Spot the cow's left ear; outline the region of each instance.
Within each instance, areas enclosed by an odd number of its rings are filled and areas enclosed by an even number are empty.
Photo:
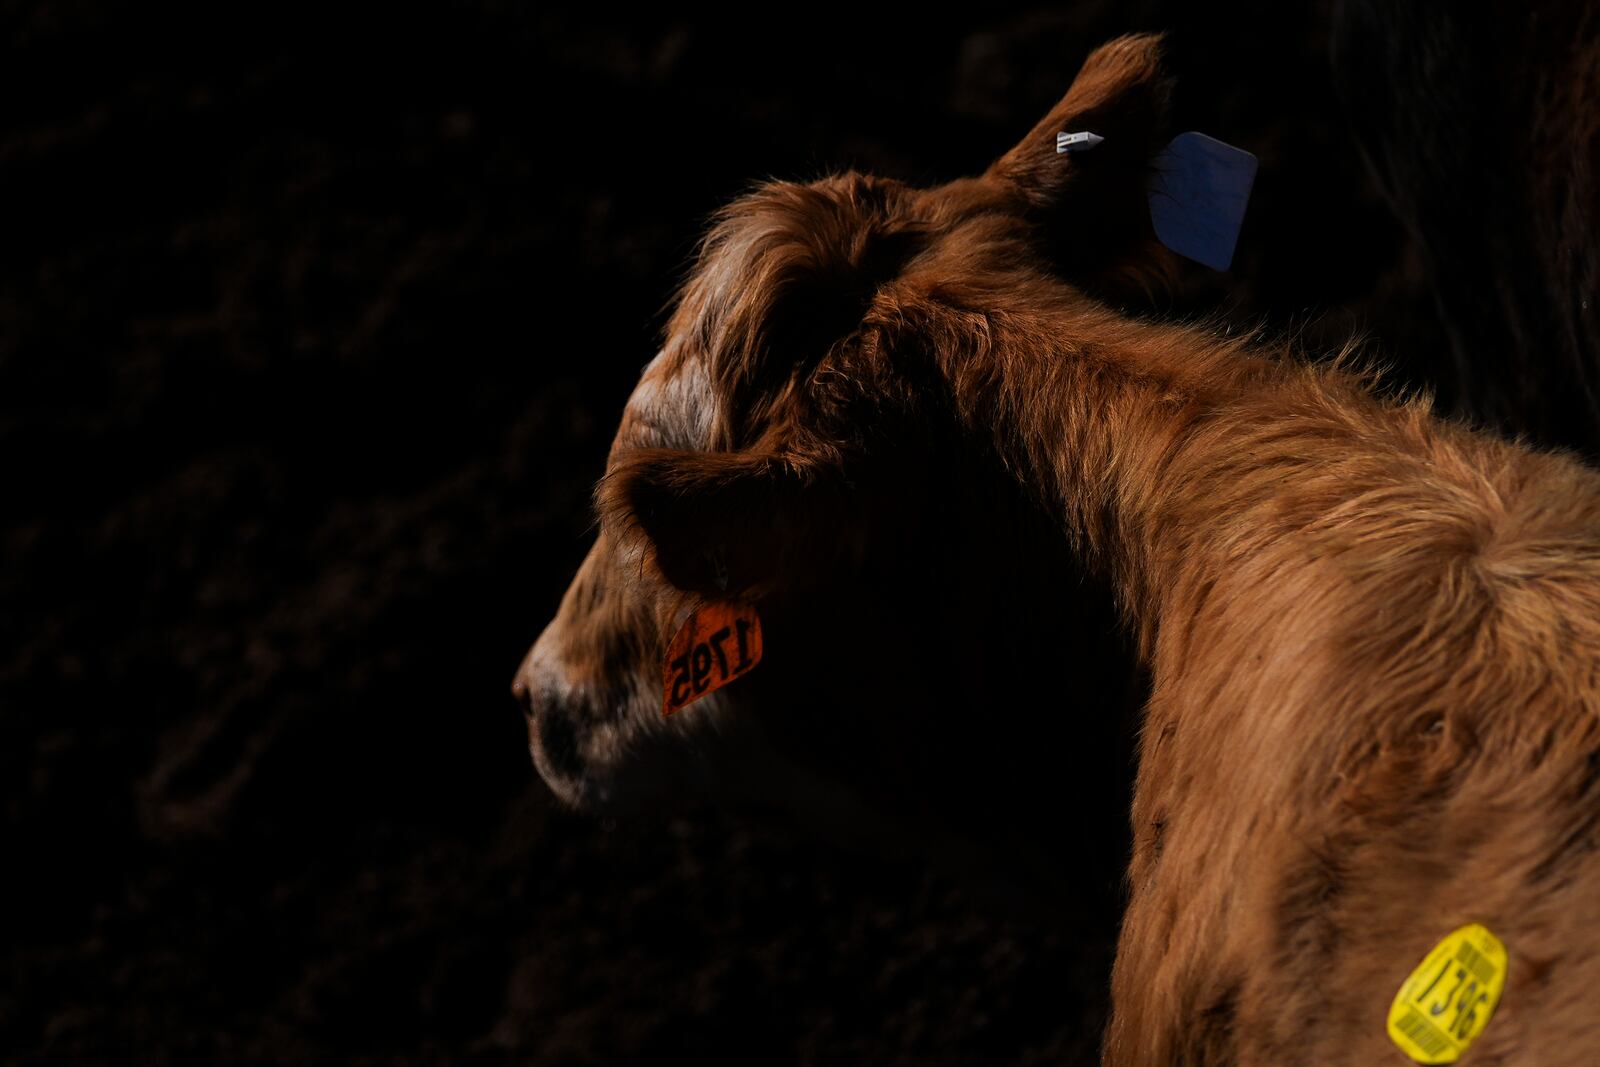
[[[602,524],[625,537],[638,538],[668,582],[683,590],[709,597],[752,596],[766,592],[793,576],[812,573],[852,554],[851,533],[861,527],[850,515],[849,494],[841,471],[830,463],[760,451],[719,453],[648,449],[624,453],[615,458],[596,494]]]
[[[1044,239],[1043,245],[1063,276],[1087,287],[1115,291],[1163,288],[1175,265],[1171,255],[1154,237],[1146,191],[1152,163],[1169,137],[1169,104],[1172,85],[1162,60],[1163,42],[1159,35],[1130,35],[1111,41],[1091,53],[1065,95],[1018,144],[991,165],[985,177],[1017,192]],[[1100,139],[1091,146],[1058,153],[1057,136],[1062,133],[1089,133]]]

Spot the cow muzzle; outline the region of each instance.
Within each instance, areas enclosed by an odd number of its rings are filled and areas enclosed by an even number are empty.
[[[530,753],[538,772],[561,799],[578,807],[587,806],[591,800],[591,777],[583,749],[584,736],[593,717],[584,700],[550,651],[551,636],[548,629],[526,656],[512,681],[512,694],[523,709],[527,725]]]

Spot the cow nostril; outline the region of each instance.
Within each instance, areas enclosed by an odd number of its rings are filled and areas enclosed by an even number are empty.
[[[579,732],[572,718],[566,714],[555,713],[556,709],[548,705],[542,709],[545,713],[536,718],[533,731],[537,736],[534,759],[547,779],[553,777],[576,782],[583,777],[586,765],[581,753]]]
[[[523,675],[519,672],[512,682],[511,689],[512,696],[522,708],[525,714],[530,714],[532,710],[532,703],[529,686]]]

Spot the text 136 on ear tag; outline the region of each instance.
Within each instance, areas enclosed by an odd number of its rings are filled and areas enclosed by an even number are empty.
[[[1490,1022],[1505,987],[1509,956],[1505,945],[1483,925],[1473,923],[1457,929],[1444,938],[1410,974],[1393,999],[1387,1021],[1387,1031],[1394,1043],[1416,1063],[1434,1065],[1455,1063]]]
[[[669,715],[746,674],[760,662],[763,652],[762,632],[758,615],[753,605],[723,602],[702,606],[690,615],[669,645],[663,663],[664,715]]]

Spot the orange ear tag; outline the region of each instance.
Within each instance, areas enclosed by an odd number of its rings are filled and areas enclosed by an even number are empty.
[[[746,674],[760,662],[763,652],[762,634],[759,617],[754,607],[748,604],[719,602],[703,606],[691,614],[670,644],[663,663],[664,715],[669,715]]]

